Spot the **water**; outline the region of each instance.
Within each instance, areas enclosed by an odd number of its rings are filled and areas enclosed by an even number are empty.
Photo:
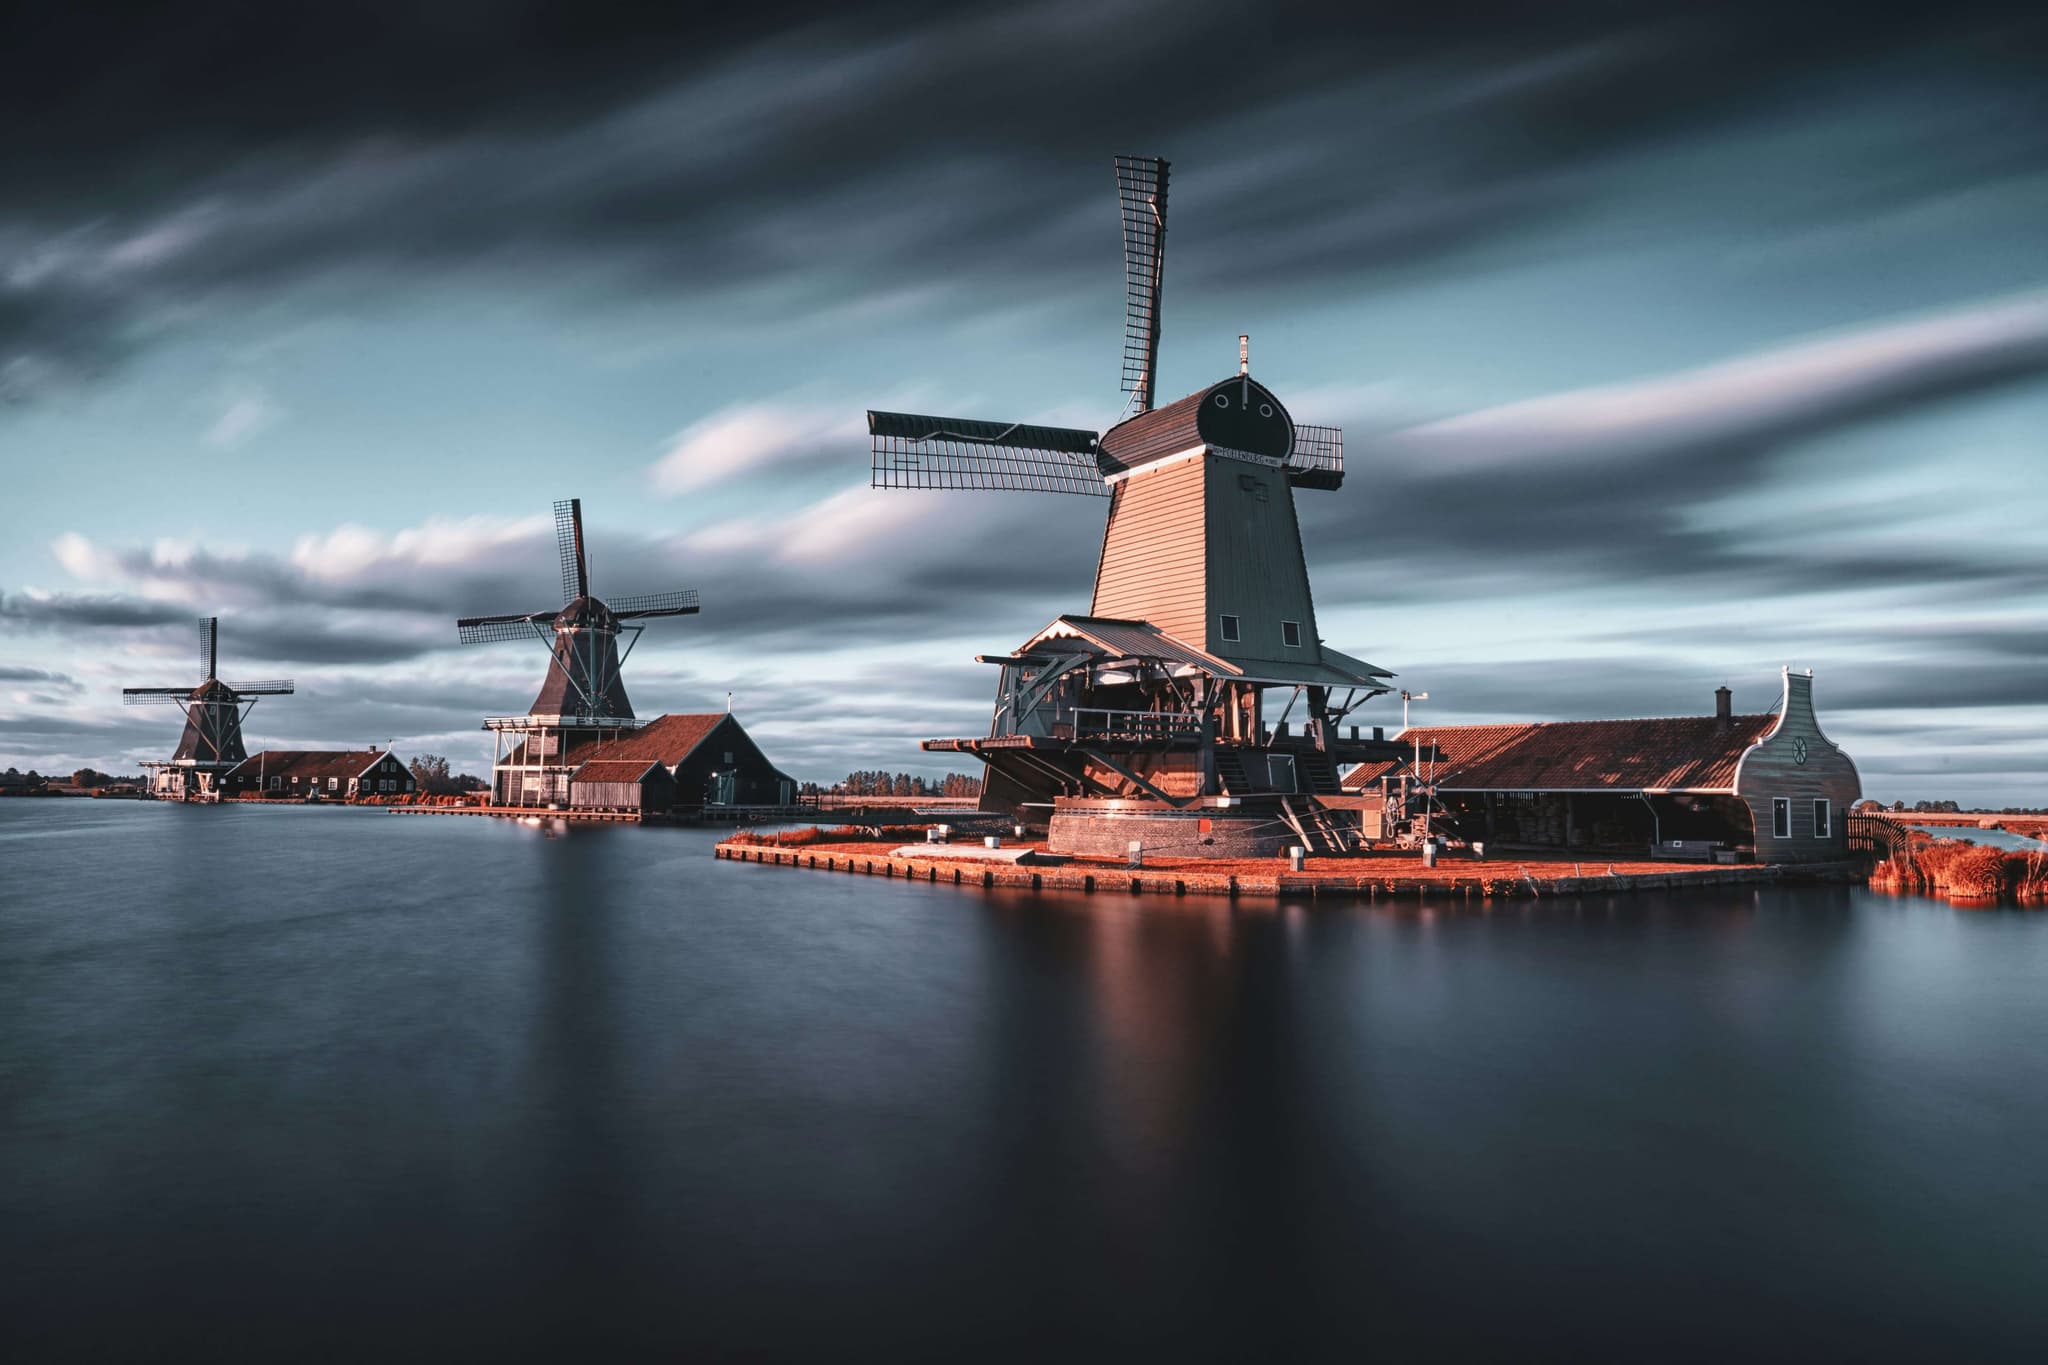
[[[1150,1357],[2040,1358],[2048,1323],[2048,913],[1970,911],[1841,889],[1529,903],[1451,912],[992,893],[714,862],[710,832],[604,827],[549,832],[497,821],[320,809],[200,809],[89,801],[0,802],[0,1331],[14,1357],[1036,1358],[1115,1348]]]
[[[2023,833],[2013,831],[1981,829],[1973,826],[1939,825],[1913,825],[1912,827],[1941,839],[1955,839],[2007,850],[2048,852],[2048,842]]]

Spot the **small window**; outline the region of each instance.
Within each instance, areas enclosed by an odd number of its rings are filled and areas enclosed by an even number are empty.
[[[1813,829],[1815,838],[1823,839],[1831,837],[1831,801],[1825,798],[1818,798],[1813,801]]]
[[[269,789],[274,790],[281,790],[283,778],[279,776],[271,776],[268,780]]]
[[[1220,638],[1226,642],[1238,642],[1240,638],[1239,627],[1239,618],[1234,615],[1221,615],[1220,620]]]
[[[337,791],[339,787],[339,778],[331,775],[328,779],[328,789],[330,792]]]
[[[1301,630],[1300,623],[1295,621],[1282,621],[1283,645],[1292,648],[1300,648],[1302,644]]]
[[[1772,798],[1772,816],[1774,836],[1782,839],[1791,837],[1791,800],[1787,798]]]
[[[734,756],[732,751],[724,751],[722,760],[724,764],[731,765],[734,761]]]

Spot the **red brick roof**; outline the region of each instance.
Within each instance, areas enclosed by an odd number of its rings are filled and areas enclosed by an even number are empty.
[[[659,762],[672,766],[683,761],[722,723],[730,719],[727,712],[662,715],[631,733],[581,751],[585,762],[628,759]]]
[[[249,757],[230,773],[230,777],[283,777],[288,785],[292,778],[323,780],[329,777],[345,779],[358,777],[389,752],[378,750],[345,751],[265,751]]]
[[[1714,716],[1424,728],[1404,732],[1399,739],[1437,745],[1444,755],[1435,768],[1436,780],[1444,790],[1731,790],[1741,754],[1776,725],[1776,715],[1735,716],[1725,733]],[[1366,764],[1345,775],[1345,787],[1362,787],[1396,771],[1391,764]]]

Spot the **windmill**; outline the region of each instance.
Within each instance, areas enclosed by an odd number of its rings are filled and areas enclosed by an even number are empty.
[[[644,628],[638,621],[698,613],[698,592],[687,590],[602,601],[592,594],[579,498],[553,504],[565,605],[540,611],[458,619],[459,641],[468,645],[526,638],[538,641],[549,650],[549,666],[533,706],[525,716],[488,718],[484,728],[497,734],[493,800],[500,805],[546,804],[566,799],[571,751],[638,727],[621,678],[621,669]],[[627,636],[624,654],[618,649],[620,636]]]
[[[925,741],[926,750],[973,753],[988,765],[984,804],[1007,809],[1050,808],[1054,846],[1082,852],[1091,840],[1122,854],[1124,831],[1223,856],[1244,850],[1215,835],[1216,800],[1233,801],[1292,841],[1322,852],[1355,842],[1333,823],[1326,797],[1342,801],[1335,763],[1377,743],[1339,737],[1340,724],[1358,704],[1389,690],[1390,673],[1325,646],[1318,633],[1293,491],[1335,490],[1344,479],[1341,430],[1296,423],[1274,392],[1249,374],[1249,339],[1240,335],[1237,373],[1161,407],[1156,402],[1169,165],[1162,158],[1116,157],[1127,296],[1121,375],[1129,415],[1103,431],[870,410],[871,484],[878,488],[1009,490],[1109,497],[1110,504],[1089,614],[1062,617],[1016,652],[982,658],[1003,668],[994,722],[985,738]],[[1264,723],[1264,693],[1284,687],[1292,694],[1275,727]],[[1289,735],[1287,720],[1305,700],[1300,732]]]
[[[185,707],[185,728],[171,760],[143,764],[151,773],[151,793],[160,799],[218,801],[221,777],[247,758],[241,726],[261,696],[291,694],[295,689],[291,680],[222,683],[217,676],[218,618],[208,618],[201,623],[201,663],[205,674],[197,687],[143,687],[123,689],[124,705],[177,705]]]

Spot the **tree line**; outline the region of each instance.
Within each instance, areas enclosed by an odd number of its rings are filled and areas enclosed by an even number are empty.
[[[444,795],[487,790],[489,784],[477,776],[467,773],[451,774],[449,762],[445,756],[433,754],[420,754],[408,766],[421,794]]]
[[[981,778],[959,773],[948,773],[936,781],[908,773],[891,773],[881,770],[851,772],[845,779],[824,787],[815,782],[804,782],[799,789],[805,795],[832,795],[914,797],[979,797],[982,785]]]

